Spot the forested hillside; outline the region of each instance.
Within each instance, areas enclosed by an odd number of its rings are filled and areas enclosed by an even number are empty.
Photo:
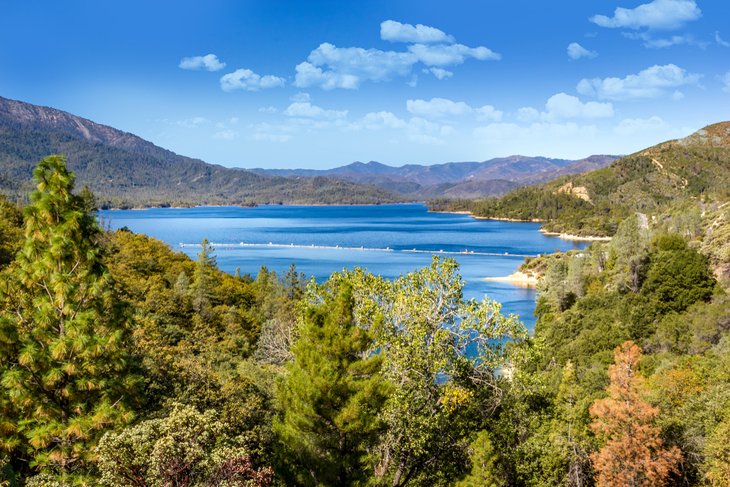
[[[702,214],[716,209],[730,198],[730,121],[709,126],[684,139],[670,141],[619,159],[608,167],[580,175],[563,177],[541,185],[518,189],[500,198],[472,201],[433,201],[430,206],[437,211],[471,211],[475,216],[544,221],[544,230],[579,235],[611,236],[615,233],[620,222],[637,211],[655,217],[679,208],[685,213],[688,207],[694,207]]]
[[[87,186],[94,192],[100,205],[117,207],[221,204],[246,205],[271,203],[308,204],[355,204],[396,202],[401,199],[382,189],[324,177],[294,179],[261,175],[240,169],[231,169],[175,154],[131,134],[54,109],[37,106],[0,97],[0,192],[14,198],[24,197],[32,188],[29,183],[34,164],[48,154],[66,155],[69,166],[77,175],[80,187]]]
[[[320,485],[457,486],[728,485],[730,425],[730,300],[711,270],[712,255],[704,246],[712,229],[697,227],[697,237],[687,236],[684,213],[656,222],[635,214],[621,222],[611,243],[595,243],[586,250],[540,257],[525,263],[525,269],[541,274],[535,335],[530,338],[516,317],[501,315],[498,302],[464,300],[456,262],[435,257],[430,266],[389,281],[359,268],[336,273],[323,283],[311,283],[293,267],[282,277],[262,267],[257,276],[223,274],[216,266],[214,250],[205,240],[195,262],[148,237],[126,231],[104,232],[95,221],[91,195],[74,193],[74,178],[60,157],[48,157],[34,171],[36,187],[23,211],[3,201],[0,227],[0,483],[13,486],[181,486]]]

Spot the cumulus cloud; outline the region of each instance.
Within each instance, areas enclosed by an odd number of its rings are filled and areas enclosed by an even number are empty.
[[[561,92],[550,97],[545,104],[545,111],[541,112],[532,107],[523,107],[517,110],[516,115],[517,120],[523,122],[535,122],[539,121],[548,122],[556,122],[571,119],[585,119],[608,118],[614,115],[613,105],[610,103],[588,102],[582,102],[579,98]]]
[[[579,44],[575,42],[568,44],[567,51],[568,57],[573,60],[577,60],[583,58],[593,58],[597,57],[598,53],[596,51],[592,51],[585,48]]]
[[[540,118],[540,112],[536,109],[532,107],[522,107],[517,110],[516,115],[517,120],[524,122],[534,122]]]
[[[434,75],[437,79],[441,80],[446,79],[452,77],[454,73],[450,71],[441,68],[435,67],[431,67],[422,71],[425,73],[430,73]]]
[[[474,109],[478,120],[483,121],[500,121],[503,116],[503,112],[494,108],[492,105],[484,105],[484,106]]]
[[[259,113],[265,113],[270,114],[277,113],[278,111],[277,107],[271,106],[268,106],[264,107],[260,107],[258,110]]]
[[[261,76],[254,72],[248,69],[239,69],[231,73],[225,75],[220,78],[220,84],[222,89],[228,92],[237,90],[256,91],[261,89],[265,89],[284,86],[286,82],[283,78],[271,75]]]
[[[372,130],[378,130],[386,128],[393,129],[401,129],[407,127],[407,122],[399,118],[391,112],[387,111],[382,111],[378,112],[372,112],[368,113],[360,120],[356,123],[354,128],[359,128],[363,127]]]
[[[443,67],[463,64],[467,59],[486,60],[498,60],[502,56],[484,46],[471,47],[456,43],[442,32],[426,26],[414,26],[386,20],[381,26],[389,40],[400,39],[406,42],[416,42],[409,45],[405,51],[380,50],[357,47],[338,47],[330,43],[323,43],[311,52],[305,61],[297,65],[294,85],[302,88],[316,86],[326,90],[337,89],[357,89],[363,81],[379,82],[391,80],[398,77],[412,77],[411,84],[415,84],[417,80],[412,73],[415,65],[421,62],[437,79],[446,79],[454,74]]]
[[[415,25],[409,24],[405,24],[391,20],[382,21],[380,31],[381,39],[392,42],[421,43],[446,42],[447,43],[454,42],[453,37],[436,28],[419,24]]]
[[[342,88],[347,89],[356,89],[363,80],[376,81],[383,81],[391,79],[396,76],[405,76],[409,74],[415,61],[414,56],[406,52],[383,51],[376,49],[365,49],[356,47],[344,48],[339,48],[329,43],[323,43],[309,54],[307,61],[296,66],[296,74],[295,85],[299,87],[318,86],[324,89]]]
[[[472,108],[464,102],[456,102],[448,99],[440,98],[433,98],[430,100],[424,100],[420,99],[412,100],[407,100],[406,105],[407,110],[412,114],[428,118],[438,118],[450,116],[461,116],[471,112]]]
[[[483,120],[496,121],[501,120],[503,113],[490,105],[475,108],[462,101],[455,101],[443,98],[433,98],[430,100],[424,100],[420,99],[412,100],[407,100],[406,107],[411,114],[428,119],[435,119],[453,117],[459,117],[471,114],[475,114],[479,120]]]
[[[181,60],[179,64],[179,68],[189,70],[205,70],[213,72],[223,69],[226,65],[226,63],[220,61],[215,54],[206,54],[208,55],[200,56],[186,57]]]
[[[694,0],[655,0],[649,3],[643,4],[631,9],[619,7],[615,9],[613,17],[602,15],[594,15],[588,20],[602,27],[611,28],[620,28],[639,29],[645,27],[651,29],[674,29],[682,27],[685,23],[699,19],[701,15],[701,11]]]
[[[348,112],[347,110],[337,111],[339,110],[328,110],[312,104],[308,101],[302,102],[295,102],[289,105],[284,112],[284,114],[290,117],[305,118],[314,118],[329,119],[331,120],[345,118]]]
[[[685,70],[673,64],[663,65],[664,66],[654,65],[636,74],[632,74],[622,78],[613,77],[602,79],[598,78],[590,79],[582,79],[577,86],[577,90],[580,94],[594,96],[600,99],[617,100],[626,100],[648,98],[656,98],[668,95],[677,87],[697,84],[702,75],[689,73]]]
[[[415,44],[408,47],[408,50],[415,55],[417,60],[428,66],[446,66],[462,64],[466,59],[471,58],[479,60],[497,60],[501,59],[501,55],[483,46],[471,48],[462,44],[438,45]]]
[[[675,35],[668,37],[658,38],[646,33],[627,32],[622,34],[629,39],[639,40],[643,41],[644,47],[657,49],[666,48],[678,45],[686,45],[699,47],[704,49],[710,44],[705,41],[698,41],[692,34],[679,35]]]
[[[594,118],[604,118],[613,116],[614,113],[612,103],[589,102],[585,103],[580,101],[577,97],[563,93],[559,93],[550,97],[545,104],[546,110],[542,115],[542,118],[548,121],[581,118],[587,119]]]

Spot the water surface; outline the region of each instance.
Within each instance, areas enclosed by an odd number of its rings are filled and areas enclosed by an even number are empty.
[[[105,224],[113,229],[126,227],[135,232],[150,235],[195,258],[200,249],[194,245],[206,238],[218,246],[215,252],[219,268],[232,273],[237,269],[255,276],[262,265],[283,274],[293,262],[298,270],[323,281],[333,272],[358,266],[366,268],[372,273],[391,278],[429,264],[432,253],[455,258],[461,264],[461,273],[466,282],[464,295],[481,299],[485,294],[503,304],[503,311],[518,314],[531,330],[534,324],[535,291],[503,283],[484,281],[484,277],[504,276],[513,273],[526,256],[585,246],[541,234],[538,224],[474,219],[467,215],[428,212],[424,204],[402,204],[371,206],[264,206],[252,208],[226,207],[203,207],[182,209],[108,210],[98,212]]]

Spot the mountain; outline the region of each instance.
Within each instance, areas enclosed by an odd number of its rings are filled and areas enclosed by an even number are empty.
[[[187,205],[208,204],[319,203],[323,204],[346,203],[358,204],[396,202],[402,198],[380,188],[321,176],[288,178],[258,174],[240,169],[227,168],[176,154],[134,135],[55,109],[33,105],[0,97],[0,192],[16,197],[23,197],[31,188],[31,175],[37,161],[50,154],[62,154],[68,157],[68,167],[76,173],[78,187],[87,186],[93,191],[102,205],[124,206]]]
[[[301,177],[324,176],[361,184],[370,184],[385,190],[398,193],[407,198],[417,199],[440,198],[472,198],[501,195],[517,187],[547,181],[566,174],[573,174],[606,166],[615,160],[618,156],[596,155],[576,161],[515,155],[509,157],[497,158],[482,162],[453,162],[431,165],[410,164],[398,167],[389,166],[375,161],[364,163],[359,161],[347,165],[326,170],[296,169],[251,169],[258,174],[291,177]]]
[[[683,221],[672,225],[687,227],[684,231],[692,232],[692,226],[705,225],[704,216],[719,211],[724,215],[730,209],[727,204],[730,199],[730,122],[723,122],[706,127],[683,139],[668,141],[619,159],[607,167],[578,175],[563,176],[544,184],[516,189],[500,198],[472,201],[434,201],[431,205],[433,209],[451,211],[469,211],[478,216],[545,221],[544,230],[581,235],[613,235],[620,221],[637,211],[655,218],[671,217],[672,213],[682,215]]]

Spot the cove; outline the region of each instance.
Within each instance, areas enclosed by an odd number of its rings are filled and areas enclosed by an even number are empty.
[[[539,233],[540,224],[474,219],[468,215],[430,212],[423,203],[367,206],[294,206],[272,205],[249,208],[230,207],[165,208],[137,210],[101,210],[98,215],[103,225],[111,229],[126,228],[164,241],[174,249],[196,258],[201,240],[206,238],[214,245],[218,267],[232,274],[236,269],[255,276],[262,265],[282,275],[294,263],[299,271],[320,281],[343,268],[362,267],[375,274],[392,278],[429,264],[432,254],[453,258],[459,262],[461,274],[465,282],[464,297],[481,299],[485,295],[503,304],[503,312],[518,314],[530,331],[534,328],[535,290],[483,279],[511,274],[528,256],[585,247],[587,243],[566,241]]]

